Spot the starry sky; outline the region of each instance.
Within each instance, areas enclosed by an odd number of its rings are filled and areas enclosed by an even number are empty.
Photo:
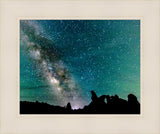
[[[20,100],[45,102],[54,105],[64,106],[70,101],[73,109],[81,108],[85,105],[89,104],[91,95],[89,91],[94,90],[98,96],[106,94],[111,95],[117,94],[120,97],[127,99],[127,95],[131,93],[136,95],[140,102],[140,20],[21,20],[20,23]]]

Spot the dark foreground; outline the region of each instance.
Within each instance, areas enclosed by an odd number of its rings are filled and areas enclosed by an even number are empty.
[[[85,105],[83,109],[72,110],[70,103],[68,103],[66,107],[62,107],[58,106],[50,105],[46,103],[41,103],[37,101],[35,102],[20,101],[20,114],[140,114],[140,105],[135,95],[131,94],[128,95],[128,100],[126,100],[119,98],[116,94],[115,96],[103,95],[99,97],[98,98],[94,91],[91,91],[92,96],[91,98],[92,100],[90,104],[86,106]]]

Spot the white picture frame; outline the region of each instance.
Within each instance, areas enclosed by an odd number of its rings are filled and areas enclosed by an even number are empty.
[[[1,68],[0,73],[1,77],[0,92],[1,97],[0,104],[0,134],[35,134],[33,133],[48,134],[54,133],[63,134],[85,134],[121,134],[119,133],[128,134],[145,134],[149,133],[156,134],[160,133],[160,94],[160,86],[159,82],[160,74],[159,70],[160,66],[160,42],[159,38],[160,33],[159,28],[160,30],[160,1],[156,0],[143,1],[141,0],[110,1],[106,0],[94,1],[90,0],[86,1],[81,0],[77,1],[53,1],[55,0],[47,1],[19,1],[1,0],[0,9],[1,10],[0,14],[1,18],[0,25],[1,40],[0,55],[1,60],[0,61]],[[20,115],[19,112],[19,19],[140,19],[141,21],[141,103],[141,115]]]

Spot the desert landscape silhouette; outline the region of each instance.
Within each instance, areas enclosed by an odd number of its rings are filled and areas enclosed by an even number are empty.
[[[64,107],[58,106],[50,105],[46,103],[35,101],[37,102],[34,102],[20,101],[20,114],[140,114],[140,104],[138,101],[136,96],[132,94],[129,94],[128,96],[128,100],[125,100],[121,98],[120,99],[118,95],[113,96],[105,95],[98,97],[94,91],[91,91],[92,97],[91,95],[91,100],[93,100],[89,103],[90,104],[85,106],[81,109],[72,109],[70,102],[65,106]]]

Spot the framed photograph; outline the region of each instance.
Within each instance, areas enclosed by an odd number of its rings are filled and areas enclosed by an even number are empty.
[[[140,20],[20,20],[20,114],[140,114],[140,36]]]
[[[1,74],[0,129],[1,134],[15,133],[18,134],[25,133],[29,134],[38,133],[80,134],[84,133],[97,134],[122,134],[144,134],[149,133],[156,134],[160,134],[160,110],[159,106],[160,98],[160,86],[159,82],[160,74],[159,70],[160,66],[159,44],[160,2],[156,0],[151,1],[134,1],[130,0],[124,1],[53,1],[22,1],[1,1],[1,61]]]

